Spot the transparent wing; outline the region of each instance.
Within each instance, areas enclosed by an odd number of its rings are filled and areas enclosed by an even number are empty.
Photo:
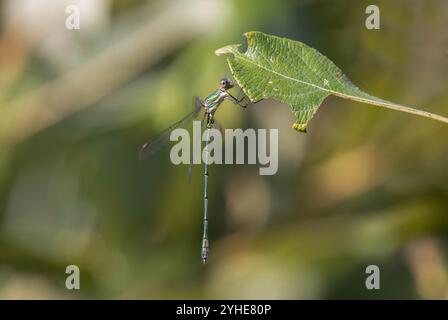
[[[197,97],[195,97],[194,102],[194,108],[191,112],[186,115],[181,119],[164,130],[156,136],[144,144],[141,148],[139,154],[139,159],[142,160],[150,156],[159,151],[162,146],[169,140],[170,133],[175,129],[183,126],[189,121],[197,117],[198,114],[203,106],[202,101]]]

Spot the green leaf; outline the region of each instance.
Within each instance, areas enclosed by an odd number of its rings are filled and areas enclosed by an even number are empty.
[[[261,32],[246,32],[248,47],[245,53],[239,51],[240,45],[229,45],[215,51],[216,55],[231,54],[227,61],[233,75],[238,84],[253,103],[269,98],[288,104],[298,120],[293,126],[295,130],[306,132],[307,125],[325,98],[332,95],[356,101],[409,113],[448,123],[448,118],[397,104],[375,97],[364,92],[354,85],[348,78],[333,62],[316,50],[298,41],[265,34]]]

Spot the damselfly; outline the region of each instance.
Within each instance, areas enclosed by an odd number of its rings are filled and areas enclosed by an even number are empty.
[[[204,165],[204,200],[203,223],[203,234],[201,252],[202,261],[205,263],[208,257],[209,253],[208,226],[208,179],[209,175],[208,166],[209,154],[208,145],[210,141],[210,129],[215,126],[214,115],[217,110],[224,100],[229,100],[235,104],[245,108],[247,107],[247,103],[244,102],[245,96],[238,100],[227,91],[235,86],[229,79],[222,78],[218,89],[214,91],[203,100],[195,96],[194,105],[194,109],[177,122],[167,128],[154,138],[149,141],[142,146],[139,156],[141,160],[157,152],[161,147],[165,143],[169,140],[170,132],[177,128],[184,126],[187,122],[193,120],[197,116],[202,108],[204,112],[203,122],[206,126],[205,154]],[[191,175],[191,166],[189,172]]]

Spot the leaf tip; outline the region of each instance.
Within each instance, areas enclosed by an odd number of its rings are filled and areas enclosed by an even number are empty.
[[[241,46],[238,44],[234,45],[228,45],[215,50],[215,55],[219,56],[227,54],[235,54],[238,52],[238,48]]]
[[[306,128],[307,130],[307,124],[304,124],[294,123],[292,126],[293,129],[299,132],[305,133],[307,132]]]

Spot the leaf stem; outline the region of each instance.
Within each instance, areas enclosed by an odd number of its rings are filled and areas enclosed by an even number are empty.
[[[337,92],[332,92],[333,95],[338,96],[342,98],[349,99],[355,101],[377,106],[386,108],[407,113],[431,119],[445,123],[448,123],[448,118],[440,115],[404,106],[386,101],[379,101],[361,97],[349,95]]]

